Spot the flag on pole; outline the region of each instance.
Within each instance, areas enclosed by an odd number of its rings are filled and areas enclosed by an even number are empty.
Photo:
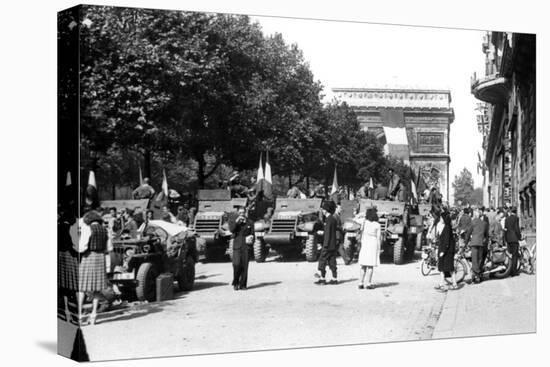
[[[337,171],[337,169],[335,165],[333,180],[332,187],[330,194],[331,195],[335,194],[337,191],[338,193]]]
[[[99,199],[98,194],[97,185],[94,172],[90,169],[89,175],[88,182],[85,194],[85,203],[88,208],[92,210],[98,207],[99,205]]]
[[[92,171],[90,171],[89,174],[88,185],[91,186],[95,187],[97,190],[97,186],[94,172]]]
[[[141,167],[139,167],[139,180],[140,186],[143,185],[143,180]]]
[[[264,175],[262,160],[261,153],[260,154],[259,166],[257,176],[257,182],[259,182],[265,178]]]
[[[264,191],[263,190],[264,182],[265,178],[264,173],[262,161],[262,154],[260,153],[259,165],[257,173],[256,184],[256,192]]]
[[[268,152],[266,152],[266,156],[265,173],[263,187],[264,195],[268,200],[272,199],[272,176],[271,167],[269,161],[269,157]]]
[[[369,184],[369,189],[372,189],[370,190],[374,189],[374,186],[372,177],[370,177]]]
[[[163,168],[163,175],[162,190],[165,196],[168,197],[168,185],[165,171]]]
[[[411,167],[410,169],[411,181],[411,190],[414,201],[418,202],[417,188],[416,184],[416,180],[414,172]]]
[[[71,186],[72,184],[71,176],[70,171],[67,171],[66,183],[65,186]]]

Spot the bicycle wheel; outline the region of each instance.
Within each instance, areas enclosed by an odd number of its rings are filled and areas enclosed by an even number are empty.
[[[460,259],[455,259],[454,264],[455,272],[455,276],[457,283],[459,283],[463,281],[468,271],[468,268],[464,260]]]
[[[421,272],[423,276],[425,276],[429,275],[432,269],[432,268],[427,262],[424,258],[421,263]]]

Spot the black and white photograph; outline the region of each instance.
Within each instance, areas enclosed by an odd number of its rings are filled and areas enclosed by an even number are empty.
[[[58,312],[59,354],[80,361],[96,361],[513,334],[536,333],[536,159],[536,34],[499,31],[452,29],[173,10],[85,5],[58,12]]]

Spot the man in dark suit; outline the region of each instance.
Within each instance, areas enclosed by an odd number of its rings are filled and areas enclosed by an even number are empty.
[[[235,290],[243,290],[247,288],[248,265],[249,261],[248,251],[248,247],[254,243],[254,223],[247,217],[245,207],[239,207],[238,212],[238,216],[229,221],[229,229],[233,235],[233,258],[232,262],[233,266],[233,279],[232,284]]]
[[[326,284],[325,276],[326,274],[326,266],[328,265],[332,273],[332,279],[329,284],[337,284],[337,273],[336,258],[338,251],[338,246],[336,238],[337,226],[337,221],[334,215],[336,207],[335,203],[332,201],[328,201],[324,203],[323,212],[326,219],[323,234],[323,246],[319,258],[318,269],[320,273],[320,278],[315,283],[322,285]]]
[[[472,277],[473,283],[480,283],[482,280],[483,266],[485,259],[484,254],[486,254],[487,240],[489,234],[489,230],[487,222],[480,218],[480,210],[476,207],[474,210],[474,217],[468,230],[466,233],[466,239],[470,243],[472,255]]]
[[[472,219],[471,221],[470,213],[468,208],[464,208],[459,215],[459,216],[457,220],[457,231],[459,235],[459,245],[460,247],[464,246],[464,245],[466,241],[466,234],[469,230],[471,225]]]
[[[510,252],[512,256],[512,263],[511,276],[519,275],[517,270],[519,242],[522,238],[521,233],[519,222],[519,218],[517,216],[517,207],[512,207],[507,218],[505,220],[504,231],[504,235],[507,246],[508,252]]]

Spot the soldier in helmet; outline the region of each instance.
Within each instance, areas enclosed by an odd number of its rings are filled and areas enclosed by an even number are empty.
[[[142,184],[137,188],[133,191],[133,197],[136,199],[149,199],[153,197],[155,193],[155,191],[149,184],[149,178],[145,177]]]
[[[248,188],[241,184],[240,176],[237,172],[233,172],[233,173],[229,180],[229,189],[231,193],[231,197],[234,198],[246,198],[248,195]]]

